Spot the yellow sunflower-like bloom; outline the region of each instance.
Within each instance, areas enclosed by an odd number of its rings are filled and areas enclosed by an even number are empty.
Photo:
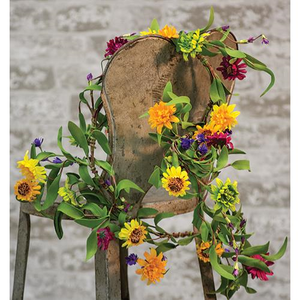
[[[183,196],[186,194],[186,190],[187,190],[191,189],[187,186],[191,183],[188,180],[188,175],[186,171],[182,171],[180,166],[176,168],[173,165],[171,168],[167,168],[166,173],[163,173],[164,178],[162,178],[162,185],[169,193],[169,195],[177,197],[179,196]]]
[[[38,166],[39,161],[36,159],[29,159],[28,155],[28,151],[26,151],[24,158],[22,161],[18,161],[18,167],[23,175],[28,179],[30,180],[34,180],[40,182],[45,183],[46,175],[46,171],[44,167],[42,166]]]
[[[150,252],[151,253],[145,252],[144,255],[146,259],[138,259],[137,262],[141,267],[141,269],[136,270],[136,274],[141,275],[141,280],[143,280],[147,279],[147,285],[154,284],[157,282],[160,282],[160,279],[163,278],[166,272],[165,266],[166,266],[167,261],[163,259],[163,255],[162,251],[158,256],[155,249],[151,247]]]
[[[159,33],[155,30],[151,30],[149,27],[148,30],[149,31],[144,31],[140,32],[140,35],[143,36],[151,34],[157,34]]]
[[[157,131],[160,135],[163,127],[167,127],[168,129],[172,129],[172,122],[175,123],[179,123],[179,119],[173,114],[177,111],[175,105],[168,105],[164,102],[160,100],[159,104],[157,103],[152,107],[150,108],[148,112],[150,116],[148,121],[151,126],[151,128],[157,128]]]
[[[41,194],[40,193],[41,186],[35,181],[25,178],[26,179],[18,180],[14,187],[14,192],[18,200],[31,202],[35,200],[37,195]]]
[[[142,224],[141,220],[139,223],[136,219],[132,219],[130,223],[124,223],[125,228],[122,228],[119,234],[119,239],[127,241],[121,245],[123,247],[127,246],[127,248],[132,246],[136,246],[142,244],[146,238],[147,230],[146,232],[146,227],[141,225]]]
[[[241,113],[238,111],[233,111],[236,105],[234,104],[228,106],[228,104],[222,104],[221,106],[215,105],[213,106],[213,110],[210,115],[210,125],[214,127],[215,132],[222,132],[227,129],[231,130],[231,128],[235,126],[237,123],[236,117]]]
[[[212,243],[210,242],[201,242],[201,244],[197,244],[196,249],[197,254],[200,260],[201,260],[204,262],[208,262],[210,261],[209,256],[209,248],[210,248]],[[219,257],[223,254],[224,250],[224,248],[222,248],[222,244],[220,243],[218,243],[215,249],[217,254]]]
[[[68,179],[67,179],[64,187],[60,187],[58,191],[58,194],[62,197],[65,202],[70,202],[74,205],[77,206],[78,204],[75,198],[76,196],[75,192],[71,190],[68,183]]]
[[[179,36],[175,27],[173,26],[171,26],[165,25],[164,28],[160,29],[158,32],[158,34],[168,38],[179,38]]]
[[[200,134],[205,134],[203,135],[208,136],[214,134],[216,132],[214,127],[209,123],[207,124],[206,124],[202,127],[198,125],[196,125],[197,131],[194,132],[193,139],[197,139],[197,135]]]

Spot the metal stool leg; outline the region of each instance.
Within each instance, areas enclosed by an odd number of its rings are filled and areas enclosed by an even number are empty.
[[[96,295],[96,300],[121,300],[121,276],[120,257],[120,253],[119,242],[116,240],[112,240],[109,245],[108,250],[104,251],[98,249],[98,250],[95,256],[95,273]]]
[[[14,276],[13,291],[12,300],[22,300],[24,295],[26,272],[28,255],[30,239],[30,215],[23,212],[20,207],[19,224],[18,229],[17,248],[16,252],[15,271]]]

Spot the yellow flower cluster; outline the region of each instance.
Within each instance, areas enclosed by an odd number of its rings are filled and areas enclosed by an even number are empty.
[[[210,261],[208,252],[212,244],[211,240],[210,242],[201,242],[201,244],[197,244],[196,248],[197,254],[199,259],[206,263]],[[223,253],[224,252],[224,248],[222,248],[222,244],[220,243],[218,243],[215,250],[216,250],[216,254],[220,257]]]
[[[14,187],[14,192],[18,200],[31,202],[35,200],[37,195],[39,195],[41,187],[38,182],[45,183],[46,175],[46,171],[44,167],[38,165],[39,161],[36,159],[29,159],[28,154],[28,150],[25,155],[23,160],[18,162],[18,167],[21,173],[25,178],[21,180],[17,181]]]
[[[171,26],[165,25],[163,28],[158,30],[159,31],[153,30],[150,29],[152,28],[148,28],[148,31],[143,31],[139,33],[143,36],[151,34],[155,34],[160,35],[164,37],[171,38],[179,38],[179,36],[175,27],[173,26]]]

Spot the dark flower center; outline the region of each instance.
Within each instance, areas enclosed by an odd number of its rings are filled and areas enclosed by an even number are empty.
[[[177,177],[173,177],[175,178],[170,178],[169,181],[168,186],[172,192],[179,192],[184,186],[182,179]]]
[[[229,65],[226,70],[226,71],[228,75],[232,74],[232,67],[233,66]]]
[[[139,242],[141,237],[142,237],[143,234],[141,229],[137,228],[135,228],[132,232],[130,236],[130,239],[133,244],[134,242],[134,244]]]
[[[18,186],[18,193],[23,196],[26,196],[30,191],[31,190],[29,185],[27,184],[29,183],[24,182],[22,183]]]

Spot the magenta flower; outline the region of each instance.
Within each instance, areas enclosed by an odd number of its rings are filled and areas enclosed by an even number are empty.
[[[104,55],[105,57],[113,55],[118,49],[128,42],[128,40],[121,37],[116,37],[113,39],[109,40],[109,42],[107,42],[107,47],[105,55]]]
[[[99,228],[97,231],[98,245],[99,249],[103,250],[107,250],[109,245],[110,241],[114,239],[114,234],[110,231],[109,227],[104,227],[106,228]]]
[[[267,275],[271,276],[273,273],[271,270],[270,273],[269,273],[256,268],[255,267],[245,266],[246,270],[249,273],[247,274],[251,274],[253,280],[256,277],[263,281],[268,281],[268,279]],[[262,257],[263,256],[256,254],[258,255],[254,255],[250,257],[256,259],[257,259],[263,262],[268,266],[270,266],[274,264],[274,262],[268,261]],[[269,255],[269,253],[265,254],[268,255]]]
[[[245,68],[248,66],[244,63],[240,64],[242,60],[243,59],[237,58],[239,59],[234,60],[234,62],[230,62],[233,58],[229,56],[222,58],[222,63],[221,61],[220,67],[217,68],[217,70],[222,72],[224,79],[233,80],[237,79],[242,80],[247,76],[243,75],[248,72]]]
[[[213,135],[209,136],[208,135],[206,139],[208,147],[209,146],[219,146],[224,147],[222,146],[226,145],[228,149],[234,149],[234,147],[231,141],[230,133],[226,132],[224,133],[214,133]]]

